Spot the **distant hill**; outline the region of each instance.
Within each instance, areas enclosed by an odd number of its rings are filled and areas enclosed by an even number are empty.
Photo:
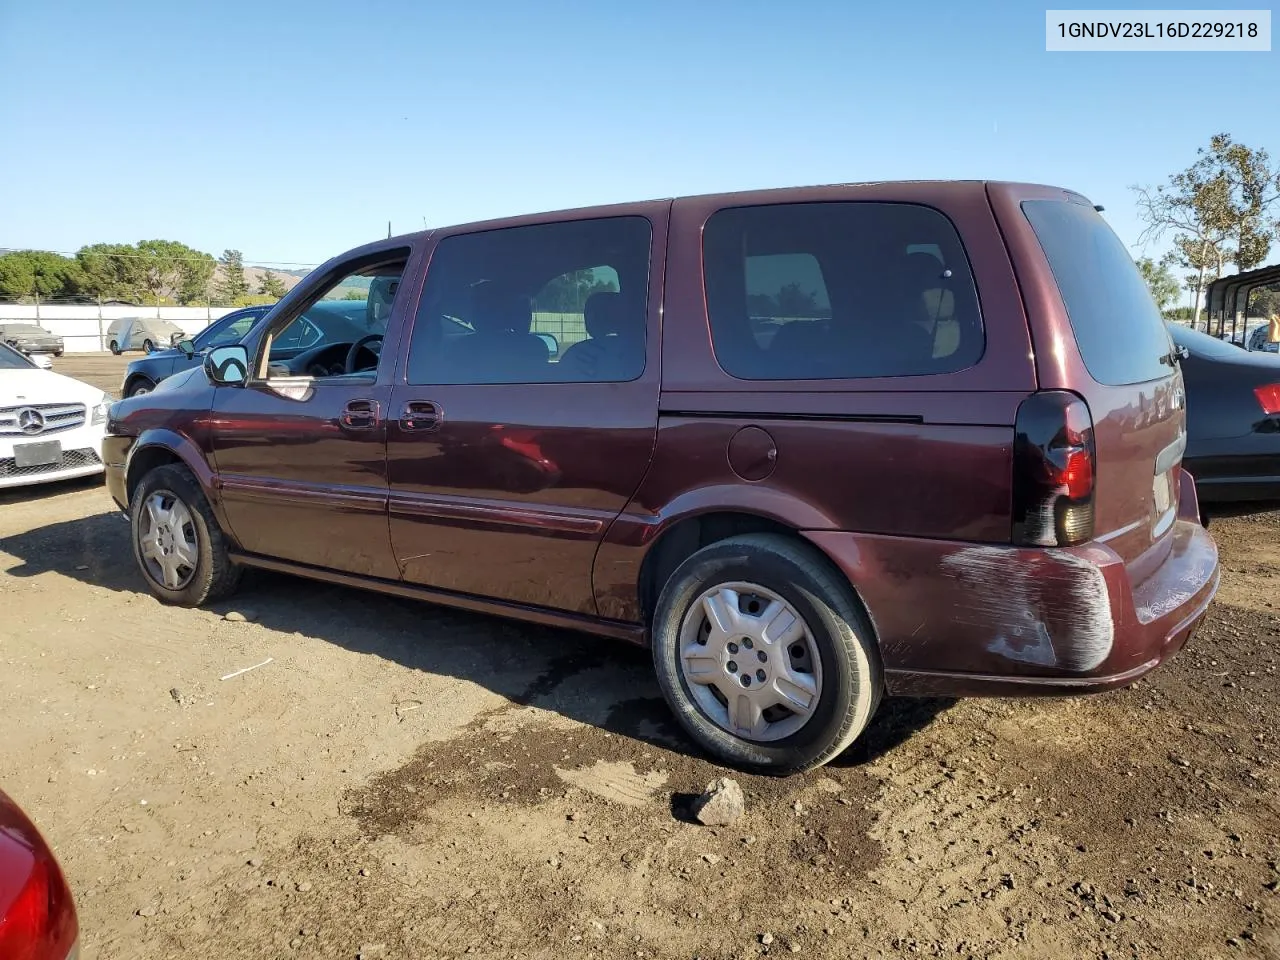
[[[268,268],[245,265],[244,270],[245,279],[249,289],[249,293],[255,295],[261,293],[262,289],[261,285],[262,279]],[[280,279],[286,290],[290,290],[300,282],[310,271],[305,269],[297,270],[289,270],[274,268],[270,268],[271,272]],[[216,289],[216,285],[221,281],[223,273],[221,263],[215,270],[213,277],[210,282],[210,291]]]

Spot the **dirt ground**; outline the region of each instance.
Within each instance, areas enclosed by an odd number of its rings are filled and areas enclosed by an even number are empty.
[[[829,768],[786,780],[742,777],[748,814],[730,829],[694,826],[683,815],[688,795],[726,772],[697,753],[671,724],[643,652],[605,641],[285,578],[255,574],[233,602],[206,612],[164,608],[146,593],[129,554],[127,526],[92,480],[0,495],[0,784],[29,810],[55,846],[78,898],[85,960],[488,957],[501,958],[979,957],[984,958],[1280,958],[1280,734],[1275,727],[1280,690],[1280,512],[1214,522],[1224,564],[1223,587],[1206,623],[1178,659],[1129,690],[1079,700],[888,701],[866,736]],[[120,360],[66,357],[57,368],[119,389]]]

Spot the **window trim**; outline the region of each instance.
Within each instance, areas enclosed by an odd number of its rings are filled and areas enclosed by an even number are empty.
[[[990,331],[974,256],[966,241],[965,235],[952,215],[934,203],[919,200],[831,197],[800,200],[727,204],[710,209],[703,218],[698,233],[698,267],[709,355],[718,372],[734,385],[750,385],[751,392],[786,390],[788,384],[802,384],[805,391],[830,392],[854,391],[871,392],[928,391],[938,382],[961,375],[967,375],[982,364],[991,348]],[[978,328],[981,334],[980,348],[970,363],[947,370],[904,374],[880,374],[857,377],[832,377],[749,379],[735,375],[724,366],[717,350],[707,278],[707,229],[715,218],[728,211],[801,207],[855,206],[908,207],[925,210],[941,218],[953,232],[959,252],[963,256],[977,311]]]

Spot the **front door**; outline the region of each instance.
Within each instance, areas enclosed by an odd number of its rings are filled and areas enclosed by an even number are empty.
[[[396,580],[400,574],[391,553],[387,524],[386,417],[391,397],[391,357],[382,363],[384,335],[400,328],[394,309],[400,278],[409,255],[408,249],[389,247],[336,266],[308,284],[313,289],[248,343],[254,375],[244,387],[216,390],[209,431],[226,514],[237,542],[251,553],[317,567]],[[335,334],[282,361],[272,343],[305,311],[317,311],[338,303],[346,317],[357,316],[359,326],[337,325]]]
[[[658,318],[668,204],[638,205],[626,215],[536,223],[444,236],[433,250],[411,337],[406,338],[387,422],[392,546],[407,581],[454,592],[593,615],[592,562],[603,535],[631,497],[646,471],[655,441],[659,384]]]

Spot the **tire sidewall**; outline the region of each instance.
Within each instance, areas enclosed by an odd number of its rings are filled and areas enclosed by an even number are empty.
[[[699,743],[732,764],[765,772],[786,773],[813,765],[844,735],[855,698],[866,690],[868,678],[878,683],[875,664],[862,644],[870,637],[860,615],[836,597],[827,597],[823,584],[786,556],[754,544],[723,541],[694,554],[673,573],[659,600],[652,629],[653,656],[660,686],[681,723]],[[794,734],[775,741],[760,743],[743,740],[720,727],[698,707],[679,663],[680,628],[692,602],[717,584],[744,580],[770,589],[786,600],[805,621],[813,636],[822,668],[822,694],[812,719]],[[860,711],[868,715],[874,703]]]
[[[142,576],[151,592],[164,602],[184,606],[197,606],[207,594],[213,571],[212,540],[199,503],[193,502],[193,495],[200,496],[198,490],[182,468],[167,466],[155,469],[142,478],[133,496],[130,511],[132,550]],[[182,501],[191,515],[197,541],[197,563],[195,572],[187,584],[179,590],[171,589],[153,579],[145,564],[140,545],[141,516],[147,500],[156,493],[161,493]]]

